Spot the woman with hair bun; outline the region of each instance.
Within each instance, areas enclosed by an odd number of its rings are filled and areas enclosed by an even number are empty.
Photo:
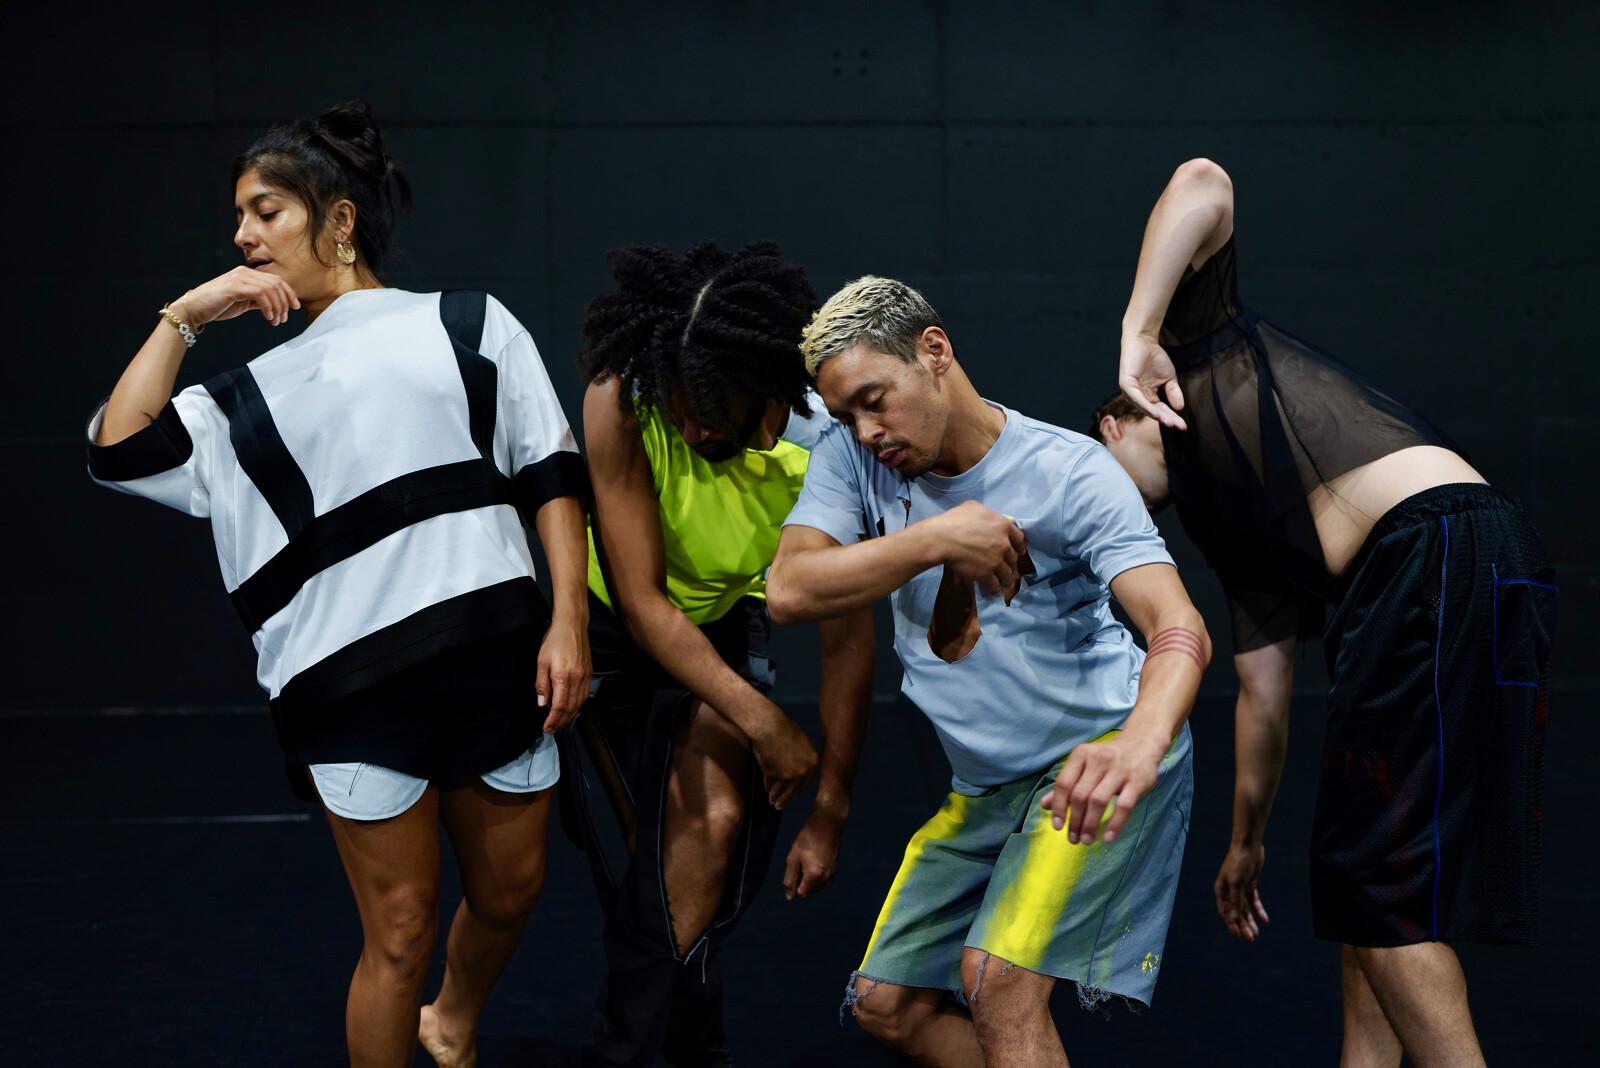
[[[481,292],[411,293],[382,285],[395,216],[410,195],[365,104],[343,104],[319,116],[271,128],[234,163],[236,234],[244,263],[161,307],[155,326],[88,428],[88,469],[96,482],[210,519],[223,579],[258,651],[258,681],[267,692],[292,781],[323,804],[361,916],[364,944],[349,990],[346,1022],[352,1064],[409,1065],[418,1037],[440,1064],[472,1064],[478,1019],[542,886],[550,789],[560,773],[551,735],[574,716],[589,687],[583,476],[574,439],[530,335],[497,300]],[[208,327],[254,310],[281,327],[296,309],[307,313],[304,331],[246,364],[171,396],[183,356]],[[446,975],[435,1003],[421,1009],[421,988],[436,940],[441,820],[457,855],[465,895],[450,927]],[[537,586],[523,519],[535,526],[550,566],[554,606],[546,605]]]

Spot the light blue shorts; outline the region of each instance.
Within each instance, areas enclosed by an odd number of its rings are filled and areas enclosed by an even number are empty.
[[[348,819],[366,821],[388,819],[406,812],[425,792],[429,781],[371,763],[324,763],[308,765],[312,780],[324,805],[335,814]],[[561,777],[555,738],[543,734],[536,744],[508,763],[481,776],[482,781],[491,788],[509,793],[533,793],[552,787]]]

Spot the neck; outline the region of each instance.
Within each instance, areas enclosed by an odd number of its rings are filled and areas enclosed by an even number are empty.
[[[308,323],[313,322],[339,297],[353,290],[383,288],[382,283],[369,271],[363,267],[359,268],[352,267],[339,270],[335,273],[333,286],[327,291],[315,297],[302,300],[302,308],[306,311]]]
[[[1005,425],[1005,414],[984,402],[958,365],[952,364],[944,376],[944,388],[950,391],[951,405],[945,433],[938,458],[932,468],[933,473],[943,476],[958,475],[976,465],[994,445]]]

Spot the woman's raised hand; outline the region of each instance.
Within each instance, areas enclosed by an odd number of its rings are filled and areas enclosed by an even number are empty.
[[[192,289],[172,305],[175,311],[197,330],[210,322],[234,318],[250,310],[259,310],[272,325],[280,325],[287,321],[289,311],[301,307],[297,295],[287,282],[273,274],[241,265]]]

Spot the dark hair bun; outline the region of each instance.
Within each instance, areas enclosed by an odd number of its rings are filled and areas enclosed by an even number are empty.
[[[353,143],[378,143],[381,139],[369,105],[363,101],[346,101],[332,106],[317,117],[316,124],[329,135]]]
[[[398,169],[385,152],[381,134],[372,116],[371,109],[365,102],[352,101],[336,105],[321,114],[315,121],[316,129],[332,150],[340,156],[347,165],[380,185],[398,175]]]

